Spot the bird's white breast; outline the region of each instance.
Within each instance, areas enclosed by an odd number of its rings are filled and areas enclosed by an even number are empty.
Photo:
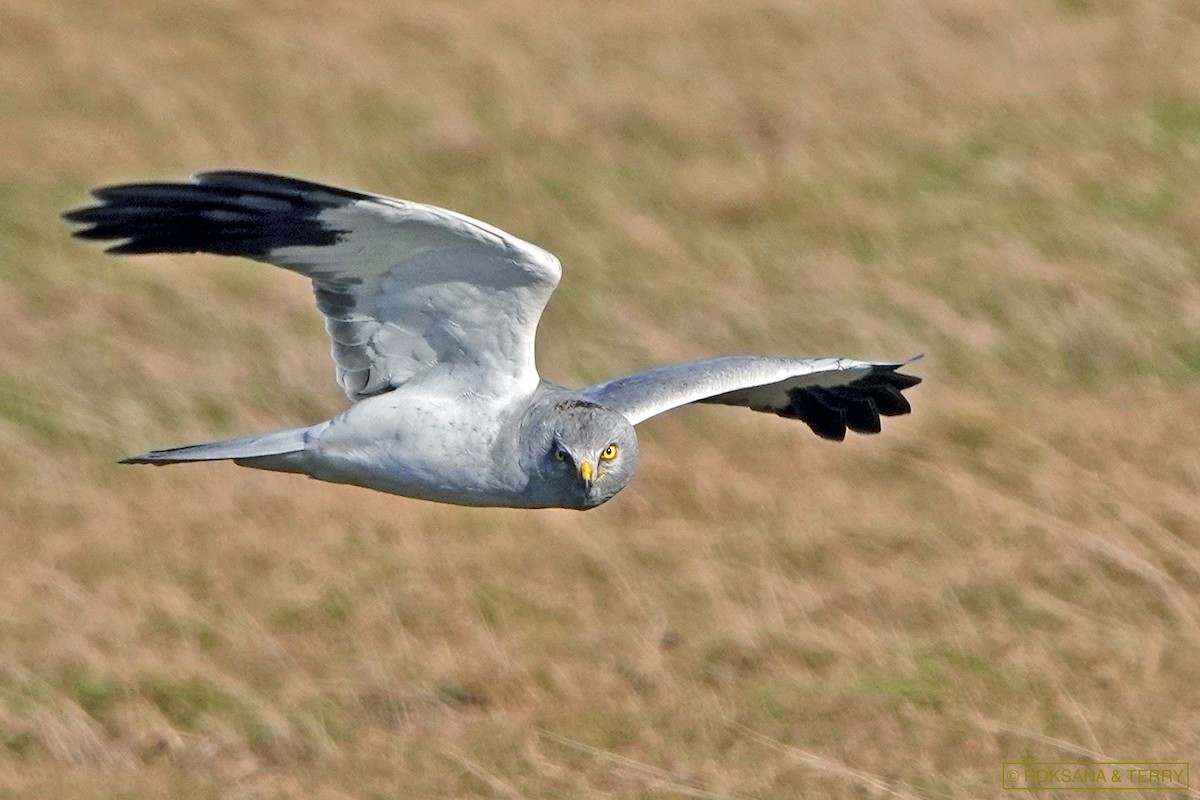
[[[520,466],[516,426],[510,421],[514,408],[523,408],[529,397],[498,397],[460,393],[450,398],[439,385],[403,385],[394,391],[361,401],[333,420],[312,448],[312,475],[325,480],[354,484],[409,497],[474,505],[513,505],[528,479]]]

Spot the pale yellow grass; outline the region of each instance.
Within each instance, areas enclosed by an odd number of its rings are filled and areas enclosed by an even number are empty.
[[[1191,3],[785,2],[446,3],[26,2],[0,2],[0,458],[0,795],[19,797],[998,797],[1001,760],[1192,760],[1200,750],[1200,188],[1200,17]],[[264,168],[437,203],[484,218],[559,253],[567,273],[541,328],[539,360],[547,377],[576,385],[675,360],[741,352],[901,358],[925,350],[912,416],[840,445],[820,442],[799,424],[723,409],[693,408],[642,426],[642,474],[618,499],[590,514],[455,509],[220,465],[152,470],[116,466],[128,452],[316,421],[342,408],[305,282],[251,264],[196,257],[113,261],[68,238],[57,214],[102,182],[172,177],[215,167]]]

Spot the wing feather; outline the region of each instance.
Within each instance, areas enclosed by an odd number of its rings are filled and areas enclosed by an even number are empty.
[[[911,407],[901,392],[922,382],[920,378],[897,371],[922,356],[900,363],[868,362],[837,358],[795,360],[753,356],[737,356],[676,365],[638,373],[589,387],[580,392],[585,398],[623,414],[633,425],[678,406],[697,402],[739,406],[801,420],[823,439],[843,440],[848,429],[859,433],[878,433],[881,429],[881,416],[895,416],[910,413]]]
[[[318,308],[325,315],[338,382],[352,400],[389,390],[430,369],[447,368],[476,392],[508,392],[515,384],[531,390],[538,380],[534,359],[534,338],[540,315],[562,272],[555,256],[487,224],[442,208],[262,173],[225,171],[198,174],[187,183],[140,183],[97,188],[93,193],[99,204],[66,213],[66,219],[89,226],[75,233],[79,238],[114,241],[108,252],[119,254],[199,252],[241,256],[281,266],[311,278]]]

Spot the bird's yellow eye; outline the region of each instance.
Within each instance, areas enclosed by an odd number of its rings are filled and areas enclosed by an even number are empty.
[[[611,460],[615,458],[618,452],[617,444],[613,443],[614,444],[609,444],[601,454],[600,457],[603,460]]]
[[[565,460],[565,454],[563,450],[556,448],[553,452],[553,457],[555,461],[561,462]]]

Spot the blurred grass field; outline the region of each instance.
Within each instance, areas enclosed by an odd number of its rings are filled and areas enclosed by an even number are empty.
[[[930,0],[795,2],[311,2],[0,0],[0,713],[0,797],[998,798],[1002,760],[1196,760],[1200,746],[1200,12],[1192,2]],[[902,358],[925,351],[912,416],[889,421],[882,435],[828,444],[793,422],[726,409],[688,408],[641,426],[641,474],[617,499],[591,513],[457,509],[219,464],[156,470],[115,465],[127,453],[309,423],[343,408],[307,282],[261,264],[201,257],[114,259],[69,238],[58,213],[84,203],[88,187],[228,167],[264,169],[443,205],[489,221],[560,255],[566,275],[540,327],[542,375],[573,386],[679,360],[738,353]]]

